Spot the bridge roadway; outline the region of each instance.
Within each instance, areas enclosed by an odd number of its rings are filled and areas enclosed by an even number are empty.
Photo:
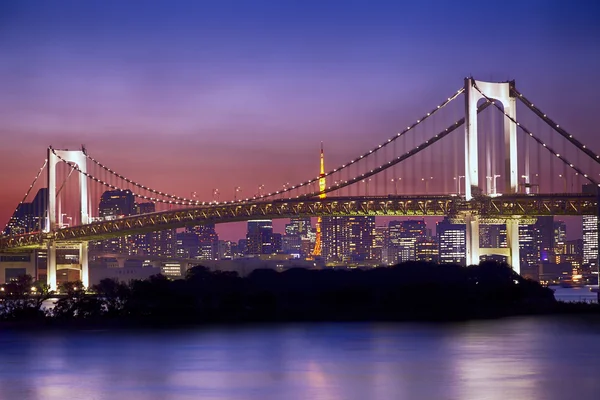
[[[414,195],[366,196],[315,198],[282,199],[266,201],[250,201],[222,203],[132,216],[61,229],[51,233],[30,233],[22,235],[0,237],[0,251],[23,251],[44,247],[50,242],[82,242],[188,226],[200,225],[206,223],[221,223],[243,221],[255,219],[274,219],[295,217],[360,216],[401,216],[405,217],[446,216],[458,219],[464,214],[479,215],[482,219],[499,220],[510,217],[565,216],[597,215],[598,200],[596,196],[591,194],[514,194],[495,197],[479,196],[467,202],[463,197],[452,195]]]

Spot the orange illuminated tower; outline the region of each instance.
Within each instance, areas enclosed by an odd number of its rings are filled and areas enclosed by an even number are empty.
[[[320,191],[319,198],[326,198],[325,188],[326,190],[326,183],[324,163],[324,157],[323,144],[321,141],[320,162],[319,189]],[[313,257],[317,256],[321,256],[322,248],[322,243],[321,245],[322,237],[321,226],[322,222],[322,218],[318,216],[317,222],[316,229],[317,227],[315,245],[312,255]]]

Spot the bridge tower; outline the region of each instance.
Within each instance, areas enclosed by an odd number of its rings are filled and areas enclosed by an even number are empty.
[[[46,225],[46,232],[53,232],[58,229],[56,209],[57,188],[56,175],[56,167],[59,162],[67,162],[75,164],[81,172],[87,173],[87,157],[85,153],[85,149],[77,150],[59,150],[48,147],[48,222]],[[57,245],[53,242],[49,242],[47,249],[47,282],[51,290],[57,290],[57,270],[56,257]],[[88,197],[87,178],[80,172],[79,177],[80,205],[80,223],[84,225],[89,223]],[[81,280],[85,288],[89,286],[88,259],[88,242],[80,242],[69,246],[76,246],[79,251],[79,258],[81,266]]]
[[[320,190],[319,198],[325,198],[326,196],[325,191],[326,187],[326,183],[324,161],[324,157],[323,142],[321,142],[320,159],[319,191]],[[322,222],[322,218],[319,216],[317,220],[317,230],[316,235],[315,246],[312,255],[314,257],[321,256],[322,252],[322,232],[321,228]]]
[[[504,170],[505,190],[510,194],[518,192],[517,135],[517,127],[510,119],[516,120],[516,98],[511,94],[511,90],[515,85],[514,81],[500,83],[477,81],[472,78],[465,78],[465,200],[469,201],[483,194],[479,184],[478,157],[478,136],[477,113],[477,102],[485,97],[501,102],[507,115],[503,118],[505,151]],[[467,265],[478,264],[480,255],[479,242],[479,230],[480,218],[478,214],[469,213],[464,216],[466,227],[466,259]],[[507,219],[507,241],[509,245],[509,262],[516,272],[520,272],[519,253],[518,220],[512,219]]]

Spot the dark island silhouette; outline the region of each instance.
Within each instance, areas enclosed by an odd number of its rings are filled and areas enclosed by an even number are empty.
[[[42,307],[43,301],[56,295],[49,291],[47,285],[37,282],[27,275],[5,285],[0,293],[0,323],[5,326],[25,327],[106,326],[150,326],[163,327],[212,323],[240,323],[306,321],[452,321],[522,315],[564,313],[600,313],[598,304],[572,304],[555,301],[552,290],[518,275],[506,264],[486,262],[467,268],[457,265],[408,262],[394,266],[368,269],[333,269],[313,270],[294,268],[281,272],[270,270],[256,270],[243,279],[233,272],[211,271],[202,265],[189,269],[184,279],[171,280],[161,275],[125,283],[107,279],[92,287],[92,293],[83,290],[80,282],[62,284],[54,309],[48,310]]]

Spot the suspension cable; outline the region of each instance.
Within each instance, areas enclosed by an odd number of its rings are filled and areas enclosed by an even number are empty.
[[[387,140],[363,154],[355,158],[349,162],[331,170],[325,173],[325,177],[329,176],[344,169],[383,148],[408,132],[446,106],[464,92],[464,88],[460,89],[414,123]],[[109,173],[137,187],[155,194],[192,205],[200,205],[201,202],[162,192],[151,188],[129,179],[104,165],[86,153],[84,154],[92,161]],[[286,188],[269,193],[255,196],[251,199],[264,199],[280,195],[300,188],[318,181],[321,177],[320,175],[314,178],[296,185],[287,185]],[[245,200],[241,199],[236,202],[244,202]],[[180,204],[175,202],[169,204]]]
[[[108,182],[98,178],[88,173],[81,170],[77,165],[66,160],[59,156],[58,154],[54,153],[60,160],[64,162],[70,166],[75,170],[89,179],[96,182],[101,184],[111,189],[116,190],[125,190],[122,188],[114,185]],[[135,197],[141,198],[152,201],[166,204],[187,205],[195,206],[206,205],[210,203],[201,202],[197,201],[190,202],[174,200],[166,200],[148,196],[137,194],[139,193],[132,192],[132,195]]]
[[[512,86],[511,92],[524,104],[553,129],[587,155],[598,163],[600,163],[600,156],[589,149],[582,143],[576,139],[563,128],[553,120],[544,113],[522,94],[513,87]]]
[[[20,206],[24,203],[31,192],[37,181],[41,175],[44,169],[46,168],[48,161],[46,158],[42,166],[38,171],[33,181],[30,185],[21,201],[18,204],[13,214],[7,223],[4,230],[3,230],[1,234],[4,234],[6,231],[6,229],[10,223],[14,218],[14,216],[18,210]]]
[[[563,156],[558,153],[553,149],[532,133],[532,132],[506,113],[495,101],[487,96],[479,89],[475,83],[473,83],[474,88],[489,102],[493,105],[506,117],[514,123],[522,130],[526,133],[538,143],[548,150],[555,156],[575,171],[583,176],[595,185],[600,186],[600,184],[581,170],[581,169],[571,163]]]
[[[436,135],[398,157],[394,160],[390,161],[353,178],[328,187],[323,191],[316,191],[300,196],[296,196],[296,198],[308,198],[316,196],[322,193],[328,193],[340,189],[358,182],[379,173],[419,153],[443,138],[464,124],[465,118],[463,117]],[[490,100],[478,107],[477,114],[481,112],[491,105]]]
[[[66,178],[64,179],[62,184],[58,191],[57,190],[55,198],[57,198],[60,193],[64,187],[67,181],[75,170],[73,167],[74,166],[71,166],[71,170]]]

